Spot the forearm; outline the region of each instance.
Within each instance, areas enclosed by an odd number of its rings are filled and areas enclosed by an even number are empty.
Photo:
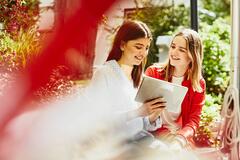
[[[188,137],[192,137],[194,135],[194,131],[195,132],[193,128],[189,126],[186,126],[184,127],[176,132],[178,133],[177,134],[182,136],[186,138],[187,140]]]
[[[132,110],[125,112],[126,114],[126,119],[129,120],[136,119],[134,118],[141,117],[142,116],[140,111],[138,110],[140,109],[134,109],[136,110]]]

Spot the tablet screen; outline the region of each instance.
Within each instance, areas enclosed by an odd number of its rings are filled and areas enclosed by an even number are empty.
[[[158,98],[159,97],[163,97],[167,102],[167,106],[166,106],[168,111],[178,113],[180,110],[181,104],[187,92],[188,88],[180,85],[150,77],[146,76],[144,76],[135,98],[136,101],[139,102],[143,103],[152,99]]]

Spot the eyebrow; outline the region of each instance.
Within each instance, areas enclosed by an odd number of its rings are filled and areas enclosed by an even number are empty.
[[[139,45],[144,46],[142,43],[135,43],[135,45]]]
[[[181,47],[178,48],[186,50],[187,52],[187,48],[179,46]],[[173,45],[177,45],[176,44],[172,42]]]

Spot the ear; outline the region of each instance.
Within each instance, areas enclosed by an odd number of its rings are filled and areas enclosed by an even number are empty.
[[[124,51],[125,46],[126,42],[122,41],[121,42],[120,47],[121,51]]]

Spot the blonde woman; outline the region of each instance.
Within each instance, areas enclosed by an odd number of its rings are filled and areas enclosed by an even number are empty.
[[[169,129],[167,122],[166,121],[164,125],[156,131],[156,135],[159,137],[169,135],[173,135],[170,137],[174,137],[174,145],[181,147],[185,146],[188,142],[187,140],[193,136],[199,124],[201,111],[205,101],[205,81],[202,76],[201,72],[202,68],[203,53],[202,44],[200,37],[198,33],[190,29],[184,29],[176,34],[173,39],[170,45],[169,54],[168,60],[166,64],[160,65],[154,65],[149,67],[144,73],[149,76],[174,83],[187,87],[188,91],[182,103],[179,107],[179,111],[173,113],[169,113],[174,123],[175,121],[178,127],[177,129],[176,127],[174,132]],[[163,117],[163,122],[164,120],[164,115]]]

